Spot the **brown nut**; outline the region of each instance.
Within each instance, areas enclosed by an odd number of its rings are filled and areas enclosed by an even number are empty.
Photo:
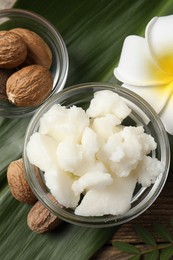
[[[56,216],[47,209],[41,202],[37,201],[33,207],[31,209],[28,214],[27,219],[27,223],[30,229],[35,232],[38,233],[42,233],[53,230],[55,228],[61,224],[59,223],[63,222]],[[53,201],[55,201],[55,198],[51,195],[49,195],[49,198]]]
[[[31,106],[35,106],[39,105],[48,97],[51,92],[53,84],[53,80],[52,75],[49,70],[44,67],[40,65],[31,65],[23,68],[11,75],[7,81],[6,87],[6,91],[8,98],[9,101],[17,106],[24,106],[22,107]]]
[[[27,53],[26,63],[29,64],[38,64],[43,66],[47,68],[48,70],[51,66],[52,62],[52,54],[50,49],[43,39],[37,34],[34,32],[27,29],[21,28],[15,28],[11,30],[10,31],[15,33],[21,37],[25,43],[27,47]]]
[[[14,69],[0,69],[0,100],[4,100],[8,101],[8,98],[6,92],[6,83],[8,78],[15,72],[17,71]]]
[[[7,178],[10,190],[12,194],[18,201],[29,204],[34,204],[37,199],[36,197],[31,190],[29,185],[25,177],[24,170],[23,160],[21,159],[20,159],[10,163],[7,170]]]
[[[21,37],[14,33],[9,31],[0,31],[0,68],[11,69],[9,68],[14,68],[18,66],[23,63],[26,58],[27,54],[27,48],[24,42]]]

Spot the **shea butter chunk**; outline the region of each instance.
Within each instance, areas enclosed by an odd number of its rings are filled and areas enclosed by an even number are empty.
[[[60,167],[65,171],[73,172],[75,173],[78,167],[79,167],[83,160],[83,147],[80,145],[72,141],[64,141],[60,143],[59,144],[56,154],[57,154],[57,159]]]
[[[138,176],[138,183],[139,183],[144,187],[148,187],[155,182],[159,175],[163,173],[163,164],[156,158],[152,158],[149,156],[145,156],[142,161],[140,161],[135,171],[135,172]]]
[[[80,204],[76,207],[75,212],[75,214],[85,216],[102,216],[106,214],[118,215],[123,214],[129,210],[131,203],[132,196],[133,194],[137,179],[135,175],[133,175],[125,178],[121,178],[117,176],[114,176],[113,183],[107,186],[103,189],[92,189],[92,188],[87,191]]]
[[[52,167],[52,166],[57,164],[56,152],[57,146],[57,142],[50,137],[36,132],[31,137],[26,149],[28,158],[30,162],[38,167],[43,171],[46,171]]]
[[[97,172],[88,172],[76,181],[73,182],[72,188],[75,194],[77,195],[82,193],[87,189],[93,189],[91,188],[98,189],[103,189],[108,185],[110,185],[113,181],[111,176],[109,173]]]
[[[100,142],[103,143],[107,141],[110,136],[117,132],[121,130],[122,126],[120,126],[121,122],[117,117],[112,114],[109,114],[102,117],[94,118],[94,119],[91,125],[91,128],[96,132]]]
[[[40,128],[39,132],[42,133],[46,134],[55,139],[56,141],[60,142],[66,140],[72,140],[76,142],[80,142],[83,131],[85,127],[89,125],[89,119],[85,112],[82,108],[74,106],[73,106],[69,108],[64,108],[57,104],[56,104],[51,111],[46,112],[43,116],[40,121]]]
[[[58,167],[52,167],[50,170],[46,171],[44,175],[47,187],[51,190],[50,191],[60,204],[68,208],[68,207],[73,208],[77,206],[80,197],[78,196],[80,195],[75,195],[75,194],[72,189],[72,185],[74,181],[74,176],[71,174],[67,172],[65,172]]]
[[[81,143],[83,148],[85,152],[85,156],[89,158],[90,159],[91,159],[95,158],[95,154],[97,153],[100,147],[100,146],[98,138],[98,134],[91,129],[92,128],[86,127],[83,132],[82,138],[81,139]]]
[[[39,131],[41,134],[47,135],[47,134],[53,137],[52,129],[55,129],[57,122],[59,122],[63,123],[65,120],[66,114],[67,112],[66,107],[62,106],[58,104],[55,104],[40,118],[40,122]],[[56,135],[55,136],[56,138]]]
[[[86,112],[88,116],[93,118],[97,117],[101,117],[106,115],[108,114],[112,114],[115,116],[121,121],[125,118],[130,114],[131,110],[126,104],[121,97],[117,94],[111,91],[107,90],[102,90],[104,91],[99,91],[94,93],[94,98],[91,100],[90,105]]]
[[[140,127],[128,127],[124,127],[121,131],[110,136],[107,141],[98,154],[98,158],[106,163],[110,165],[112,172],[121,177],[127,177],[131,172],[133,170],[137,167],[138,161],[142,160],[144,155],[150,152],[156,148],[156,145],[151,136],[145,134],[143,127],[139,126]]]

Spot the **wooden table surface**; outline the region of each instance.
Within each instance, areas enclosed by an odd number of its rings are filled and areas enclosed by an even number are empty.
[[[173,235],[173,230],[171,230],[170,225],[170,218],[173,217],[173,171],[170,172],[166,183],[161,193],[152,206],[141,215],[135,219],[128,223],[124,224],[118,228],[115,232],[111,240],[105,245],[94,255],[93,260],[97,259],[108,260],[117,260],[115,259],[123,260],[128,259],[130,255],[121,252],[115,249],[112,245],[112,241],[121,241],[133,244],[143,248],[146,247],[141,240],[136,234],[134,227],[135,224],[141,224],[150,231],[151,231],[155,238],[158,243],[165,243],[157,234],[154,230],[153,224],[156,220],[160,223],[166,226],[171,232]]]

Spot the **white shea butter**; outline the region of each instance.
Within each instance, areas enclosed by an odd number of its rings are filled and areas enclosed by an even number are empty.
[[[43,171],[47,171],[48,170],[53,166],[57,164],[56,152],[57,148],[57,142],[49,136],[41,134],[36,132],[31,137],[26,149],[27,153],[27,155],[31,163],[35,165]]]
[[[125,126],[122,122],[131,113],[130,109],[119,95],[109,90],[105,90],[96,92],[86,111],[79,107],[74,106],[67,108],[58,104],[53,106],[41,117],[39,130],[31,136],[27,146],[27,155],[30,162],[38,167],[44,172],[45,182],[50,191],[60,204],[67,208],[73,208],[76,215],[89,216],[102,216],[107,214],[118,215],[124,214],[130,209],[132,197],[137,183],[144,187],[148,187],[155,182],[159,175],[163,173],[163,164],[156,158],[150,157],[150,153],[156,149],[157,145],[153,137],[145,133],[143,126]]]
[[[88,190],[92,189],[92,187],[97,190],[103,190],[106,186],[111,184],[113,181],[113,180],[110,174],[108,173],[103,172],[95,170],[94,172],[88,172],[85,174],[80,178],[73,183],[72,188],[75,194],[78,195],[82,193],[86,190]]]
[[[111,114],[121,121],[129,115],[131,111],[124,101],[123,100],[119,95],[111,91],[105,90],[101,91],[99,91],[94,94],[94,98],[91,100],[89,108],[86,110],[86,114],[90,117],[94,118],[99,117],[106,116],[107,114]]]
[[[134,189],[136,184],[137,178],[135,175],[129,176],[125,178],[121,178],[115,175],[114,174],[113,179],[113,180],[111,184],[102,189],[97,189],[92,187],[88,190],[83,199],[81,203],[77,206],[75,210],[75,214],[79,215],[88,216],[101,216],[106,214],[119,215],[124,213],[129,210]]]
[[[39,131],[41,134],[45,134],[55,139],[56,141],[61,142],[65,140],[68,140],[73,141],[77,143],[81,140],[81,137],[85,128],[89,125],[89,117],[88,117],[83,109],[79,107],[73,106],[68,109],[57,104],[52,107],[48,112],[46,112],[40,120],[40,127]]]
[[[66,141],[60,142],[57,148],[57,152],[56,153],[58,162],[60,167],[65,171],[72,172],[76,172],[77,168],[81,163],[83,160],[83,147],[79,144],[78,144],[73,141],[68,141],[70,140]]]
[[[75,179],[70,173],[66,172],[65,172],[58,167],[53,167],[46,171],[45,174],[45,179],[47,187],[51,190],[51,192],[61,205],[65,206],[66,207],[75,208],[77,205],[80,198],[80,194],[75,194],[72,189],[72,185]]]

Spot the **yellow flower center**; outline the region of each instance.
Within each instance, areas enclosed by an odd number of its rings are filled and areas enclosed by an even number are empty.
[[[173,57],[167,54],[165,55],[164,55],[160,58],[159,59],[157,62],[158,62],[160,68],[166,73],[169,78],[171,75],[173,80]]]

